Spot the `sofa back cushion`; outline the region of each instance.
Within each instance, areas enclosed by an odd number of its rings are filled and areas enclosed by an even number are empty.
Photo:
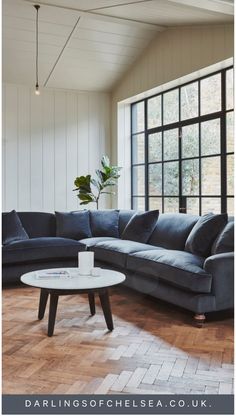
[[[133,210],[120,210],[119,213],[119,236],[121,236],[125,228],[132,217],[133,215],[137,213],[137,211]]]
[[[56,236],[56,223],[55,214],[50,213],[38,212],[18,212],[18,214],[22,224],[30,238],[47,237],[51,237]]]
[[[167,249],[180,250],[184,250],[186,240],[190,232],[197,221],[199,216],[177,213],[166,213],[159,216],[156,226],[148,242],[150,244],[155,246],[162,247]]]
[[[119,211],[117,210],[91,210],[90,213],[90,225],[93,238],[94,237],[102,236],[103,237],[111,237],[118,238],[119,236]]]
[[[159,214],[159,210],[154,210],[141,213],[143,212],[134,214],[130,220],[122,233],[121,238],[124,240],[129,240],[138,242],[142,243],[146,243],[150,237],[156,225]]]
[[[73,239],[78,240],[92,237],[91,236],[90,221],[89,210],[79,210],[81,211],[63,212],[55,212],[56,218],[56,235],[60,237]]]
[[[7,245],[15,241],[25,240],[29,238],[29,237],[24,228],[18,215],[15,210],[10,211],[12,212],[4,213],[2,215],[2,243],[3,245]]]
[[[217,237],[213,244],[211,251],[211,255],[216,254],[228,252],[233,252],[234,250],[234,223],[233,221],[229,221]]]
[[[219,232],[223,229],[227,222],[228,217],[227,214],[223,214],[215,215],[210,213],[204,215],[200,217],[198,221],[193,228],[186,241],[185,250],[193,254],[198,255],[204,257],[208,257],[210,254],[212,245]]]

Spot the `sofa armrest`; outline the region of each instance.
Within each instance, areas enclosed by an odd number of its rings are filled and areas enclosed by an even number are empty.
[[[222,253],[210,256],[205,260],[204,267],[205,271],[212,275],[212,287],[211,292],[216,298],[216,305],[217,309],[227,309],[233,307],[234,297],[234,252],[227,253]]]

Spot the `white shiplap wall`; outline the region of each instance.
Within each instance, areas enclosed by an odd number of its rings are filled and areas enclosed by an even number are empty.
[[[21,211],[35,211],[74,210],[79,208],[77,196],[72,190],[74,180],[77,175],[92,173],[99,165],[102,155],[110,153],[110,102],[109,95],[105,93],[79,92],[45,89],[38,98],[30,87],[12,84],[3,84],[3,143],[2,147],[3,161],[3,211],[15,209]],[[100,206],[109,207],[109,199],[104,200]]]

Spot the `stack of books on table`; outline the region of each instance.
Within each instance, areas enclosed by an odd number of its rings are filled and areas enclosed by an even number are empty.
[[[36,277],[39,279],[58,278],[66,278],[70,277],[70,275],[69,271],[65,270],[58,270],[56,271],[40,271],[36,272]]]

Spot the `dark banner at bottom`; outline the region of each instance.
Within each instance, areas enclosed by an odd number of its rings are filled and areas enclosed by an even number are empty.
[[[2,413],[5,414],[98,414],[234,414],[234,395],[136,395],[62,395],[2,395]]]

